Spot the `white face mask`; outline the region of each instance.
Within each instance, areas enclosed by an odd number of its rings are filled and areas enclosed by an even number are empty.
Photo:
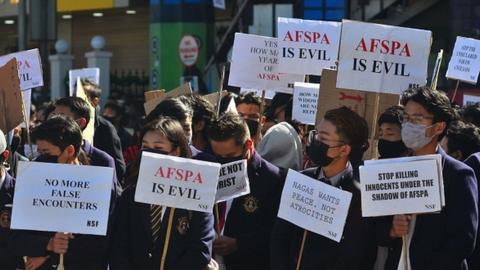
[[[426,135],[426,130],[434,125],[429,126],[420,124],[414,124],[410,122],[402,124],[401,136],[404,143],[406,147],[415,150],[417,150],[425,146],[430,143],[432,139],[435,135],[428,137]]]

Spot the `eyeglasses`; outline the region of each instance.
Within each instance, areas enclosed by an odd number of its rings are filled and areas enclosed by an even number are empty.
[[[406,123],[409,122],[414,124],[418,124],[423,123],[425,119],[433,119],[433,117],[421,115],[422,114],[414,114],[410,115],[406,113],[403,113],[403,116],[402,123]]]
[[[328,148],[332,148],[339,147],[345,145],[345,142],[342,140],[332,140],[322,139],[320,136],[317,140],[317,136],[318,132],[315,130],[311,130],[308,135],[307,144],[307,145],[311,145],[314,141],[323,142],[333,142],[342,143],[339,145],[331,146],[327,144],[330,147]]]

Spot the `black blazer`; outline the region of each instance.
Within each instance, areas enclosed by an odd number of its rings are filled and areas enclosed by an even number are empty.
[[[444,185],[446,205],[440,213],[430,214],[419,214],[416,218],[416,223],[409,251],[411,265],[413,270],[464,270],[468,269],[466,259],[473,251],[475,242],[478,224],[478,195],[477,182],[472,169],[463,163],[448,156],[439,146],[438,154],[442,155]],[[397,270],[398,260],[395,264],[388,264],[385,270]],[[399,255],[402,245],[398,245],[393,248],[398,250],[395,252]],[[387,231],[386,229],[384,238],[388,238]]]
[[[478,270],[480,270],[480,223],[479,221],[479,225],[477,228],[477,234],[476,245],[473,253],[467,258],[468,264],[469,269]],[[473,154],[463,162],[473,169],[476,177],[477,183],[477,187],[480,195],[480,152]],[[479,197],[479,202],[478,209],[480,209],[480,199]]]
[[[173,208],[167,208],[163,217],[159,237],[154,244],[151,236],[150,213],[150,205],[134,202],[135,184],[125,190],[120,201],[117,221],[114,227],[112,250],[110,256],[110,270],[158,270],[160,266],[160,261],[163,254],[169,216]],[[212,214],[178,209],[174,209],[174,215],[170,235],[170,243],[166,255],[165,270],[202,270],[210,261],[214,235]]]
[[[374,229],[371,219],[362,217],[361,212],[361,204],[360,191],[358,185],[353,177],[353,172],[350,170],[344,174],[340,182],[340,187],[344,190],[352,193],[352,198],[342,238],[339,243],[312,232],[308,232],[304,248],[300,269],[305,270],[357,270],[372,269],[374,263],[376,252],[376,245],[374,235]],[[271,242],[271,254],[270,258],[272,269],[279,270],[292,270],[296,269],[301,244],[304,232],[305,230],[283,219],[277,218],[272,235]],[[317,179],[320,172],[320,168],[314,168],[302,172],[308,176]]]
[[[280,190],[285,178],[285,172],[262,158],[259,154],[255,152],[247,167],[250,184],[250,194],[234,199],[226,220],[224,231],[224,235],[237,239],[238,250],[230,255],[224,257],[224,261],[225,265],[228,270],[266,270],[270,269],[269,264],[269,240],[275,218],[277,214],[280,195]]]
[[[8,249],[8,237],[10,230],[11,211],[12,207],[6,207],[6,205],[11,205],[13,202],[15,179],[13,178],[4,170],[5,175],[5,179],[3,183],[0,187],[0,265],[2,270],[12,270],[23,269],[24,265],[22,257],[14,254]]]

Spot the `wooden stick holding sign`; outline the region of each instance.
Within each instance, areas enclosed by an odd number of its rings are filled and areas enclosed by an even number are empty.
[[[303,255],[304,248],[308,231],[306,230],[304,230],[303,236],[300,248],[299,255],[297,262],[296,270],[300,270],[301,263]]]
[[[257,144],[260,142],[262,127],[263,129],[262,117],[264,113],[265,101],[265,95],[266,91],[264,90],[262,90],[261,101],[260,108],[260,112],[259,126],[257,130],[257,134],[255,136],[255,144]]]
[[[216,110],[217,118],[220,114],[220,106],[222,98],[222,94],[224,81],[225,75],[225,66],[222,67],[222,68],[220,81],[218,93],[218,100],[216,106]]]
[[[377,92],[375,95],[375,101],[374,110],[371,128],[371,143],[370,147],[371,153],[371,158],[372,158],[376,157],[377,153],[377,147],[375,147],[373,143],[375,139],[376,136],[377,126],[376,122],[378,118],[380,101],[380,93]]]
[[[33,160],[33,153],[34,153],[31,139],[30,130],[29,120],[27,117],[27,109],[24,102],[22,101],[23,118],[25,123],[26,130],[27,136],[27,142],[29,146],[30,150],[29,156],[29,160]],[[22,97],[24,94],[24,92],[22,92]]]
[[[408,245],[407,241],[408,241],[406,236],[403,236],[402,239],[403,251],[404,249],[403,255],[402,257],[404,266],[404,270],[409,270],[408,259],[407,248],[408,250]]]
[[[453,102],[455,100],[459,85],[460,81],[458,79],[455,87],[454,93],[451,100]]]
[[[437,56],[433,72],[432,77],[431,85],[430,86],[432,90],[436,90],[437,86],[438,79],[440,71],[441,64],[443,57],[443,49],[441,49]]]
[[[163,249],[160,265],[160,270],[165,270],[165,263],[169,246],[171,232],[175,208],[171,208],[170,211],[169,217],[168,218],[168,222],[166,234],[166,237]]]

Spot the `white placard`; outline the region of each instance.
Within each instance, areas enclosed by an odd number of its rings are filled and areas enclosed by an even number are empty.
[[[277,39],[275,38],[240,33],[236,33],[233,47],[232,58],[228,84],[232,86],[259,89],[269,89],[278,92],[293,93],[293,83],[297,81],[304,81],[304,76],[295,74],[278,73],[278,56]]]
[[[26,89],[28,90],[22,91],[23,106],[24,106],[26,122],[25,121],[20,125],[22,128],[26,128],[26,124],[28,124],[30,123],[31,111],[31,94],[32,90],[30,89]]]
[[[463,106],[472,105],[477,104],[475,103],[480,103],[480,96],[470,95],[468,95],[464,94],[463,99]]]
[[[290,169],[289,170],[282,194],[278,216],[279,217],[307,230],[324,236],[337,242],[341,240],[350,204],[352,197],[351,193],[334,187]]]
[[[215,199],[219,175],[220,164],[177,157],[146,152],[142,153],[139,175],[135,195],[135,201],[144,203],[161,205],[171,207],[204,212],[212,212]]]
[[[476,84],[478,80],[478,76],[480,71],[480,40],[468,38],[457,36],[456,42],[454,48],[451,59],[449,63],[448,68],[446,75],[447,78],[459,80],[465,82],[472,84]]]
[[[360,167],[360,180],[362,197],[362,214],[364,217],[375,216],[382,216],[400,214],[410,214],[419,213],[438,212],[442,210],[441,179],[438,169],[439,165],[436,159],[432,159],[406,162],[396,162],[394,158],[387,163],[381,163],[377,164],[373,163]]]
[[[292,120],[296,120],[303,124],[311,125],[315,125],[316,121],[317,110],[317,106],[320,88],[320,84],[309,83],[295,82],[294,86],[293,103],[292,116]]]
[[[219,180],[217,188],[216,198],[216,202],[220,202],[230,200],[250,193],[250,188],[247,170],[247,160],[241,160],[225,164],[221,166]]]
[[[106,235],[109,213],[113,173],[113,169],[108,167],[87,166],[19,161],[12,213],[11,229],[19,229],[57,232],[65,232],[96,235]]]
[[[81,69],[77,69],[71,70],[69,72],[69,94],[70,96],[74,96],[75,89],[75,83],[79,77],[81,81],[82,80],[86,79],[98,85],[99,85],[100,81],[100,69],[98,68],[85,68]]]
[[[4,65],[13,58],[16,58],[17,62],[18,71],[20,80],[20,87],[22,91],[42,86],[44,85],[43,78],[42,68],[40,55],[38,49],[30,49],[32,50],[23,51],[10,54],[0,57],[0,66]]]
[[[341,27],[341,22],[318,21],[289,18],[278,18],[278,22],[279,68],[279,72],[293,73],[305,75],[310,74],[317,75],[321,74],[322,69],[336,69],[336,63],[338,55]]]
[[[341,88],[383,93],[400,94],[410,86],[414,85],[425,86],[427,81],[427,72],[431,41],[431,31],[377,24],[344,20],[342,28],[337,83],[337,88]]]
[[[226,9],[225,0],[213,0],[213,6],[216,8],[224,10]]]
[[[256,96],[261,97],[262,95],[262,90],[247,88],[241,88],[240,93],[241,94],[246,94],[252,92],[254,92]],[[269,90],[265,90],[265,99],[270,99],[271,101],[275,95],[275,91]]]

